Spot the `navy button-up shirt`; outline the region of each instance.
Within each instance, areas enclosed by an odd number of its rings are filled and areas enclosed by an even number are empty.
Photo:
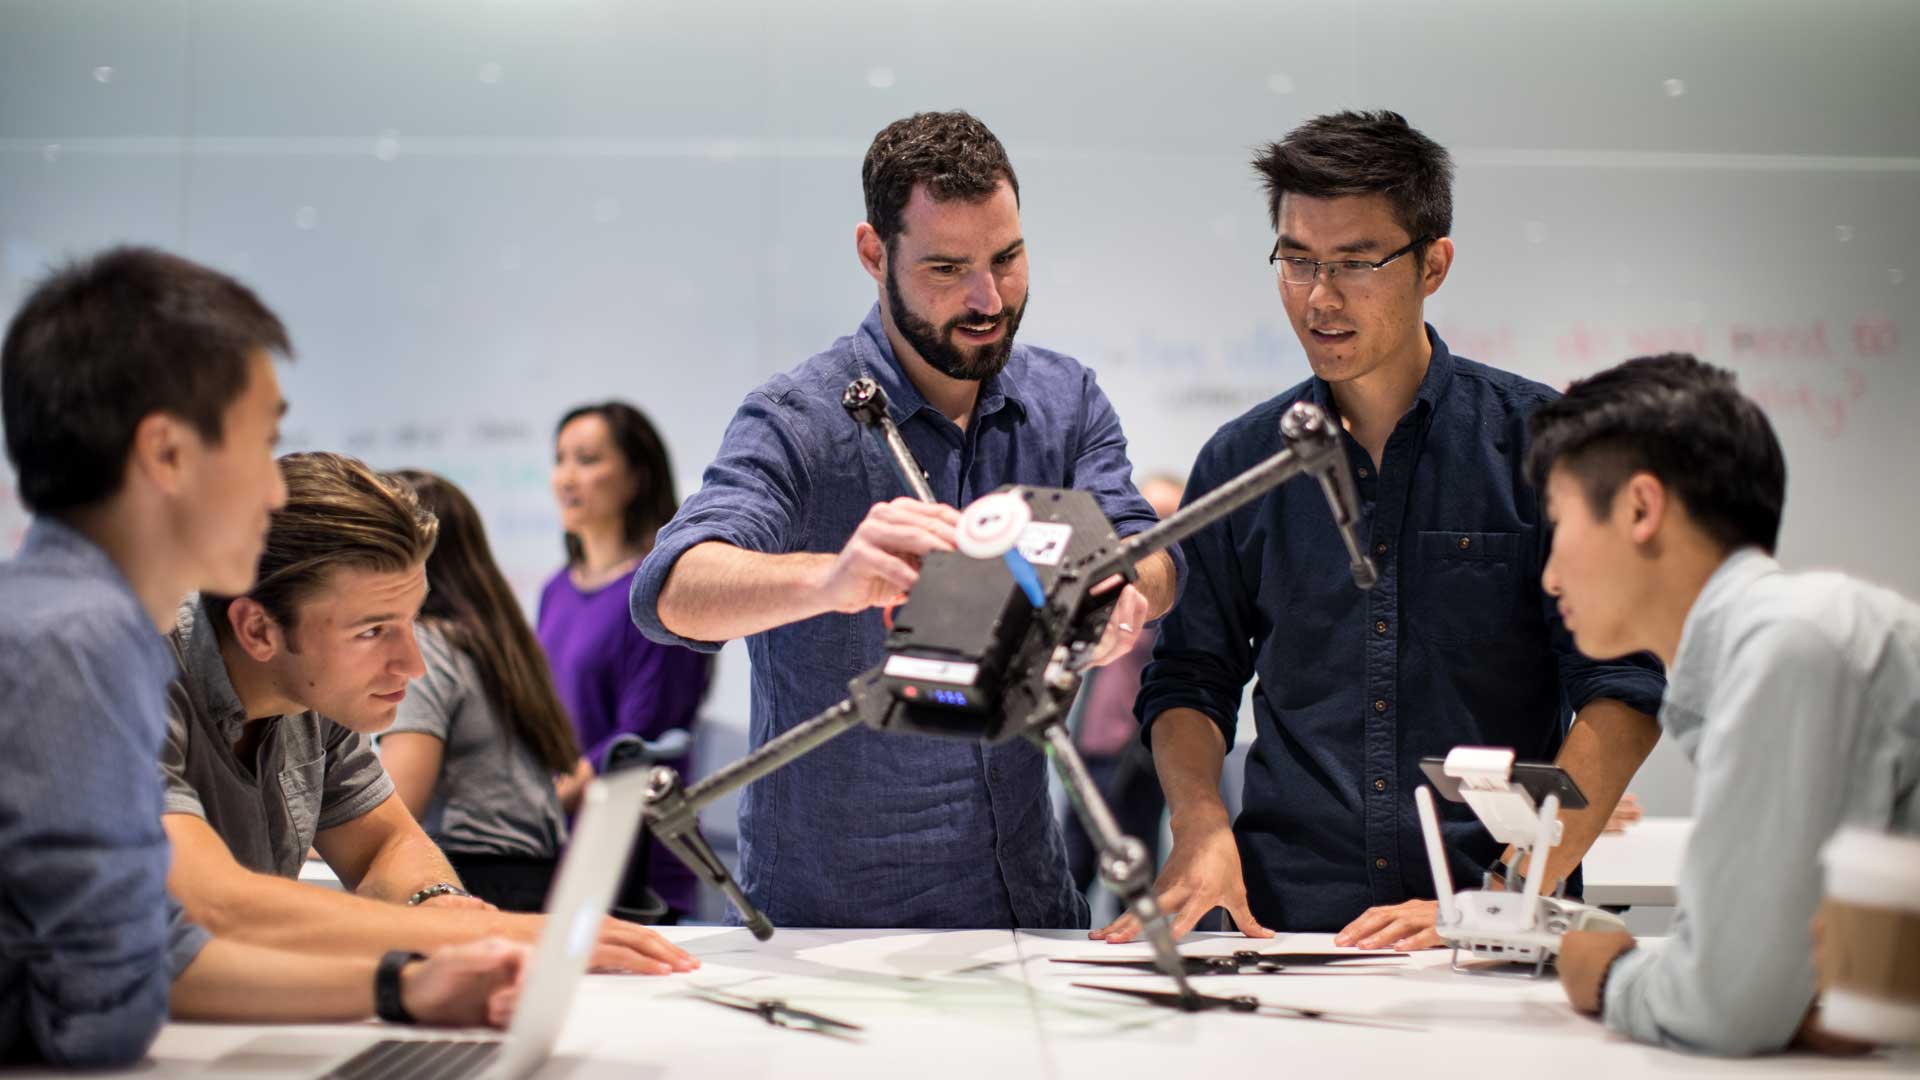
[[[1070,488],[1091,492],[1123,538],[1153,525],[1155,513],[1133,486],[1122,426],[1090,370],[1059,353],[1016,343],[1005,370],[982,383],[972,420],[964,431],[927,403],[892,355],[876,304],[856,332],[750,393],[732,421],[699,491],[685,502],[633,579],[632,616],[649,639],[711,651],[718,645],[679,638],[660,624],[658,594],[681,553],[710,540],[764,553],[838,552],[874,503],[908,494],[879,442],[846,414],[840,402],[847,382],[865,373],[883,386],[891,414],[941,502],[961,506],[1008,483]],[[1073,884],[1048,796],[1045,757],[1024,739],[991,746],[971,741],[862,729],[856,728],[745,789],[740,816],[742,887],[775,923],[793,926],[1084,928],[1089,911]],[[879,610],[852,615],[827,614],[751,636],[751,742],[756,747],[845,698],[850,679],[882,661],[885,632]]]
[[[1257,737],[1247,757],[1242,811],[1234,824],[1253,915],[1268,928],[1335,932],[1369,907],[1435,896],[1411,792],[1423,779],[1418,760],[1466,744],[1512,747],[1520,760],[1551,761],[1574,712],[1597,698],[1615,699],[1650,715],[1657,711],[1665,681],[1650,656],[1603,664],[1581,657],[1539,582],[1550,541],[1537,494],[1522,473],[1526,418],[1556,394],[1549,388],[1453,355],[1429,326],[1432,360],[1412,406],[1389,437],[1377,472],[1365,449],[1341,432],[1362,502],[1363,534],[1381,575],[1374,590],[1357,589],[1319,484],[1291,481],[1185,542],[1189,576],[1180,604],[1166,619],[1136,707],[1145,721],[1182,706],[1209,715],[1232,745],[1245,684],[1257,675],[1252,701]],[[1282,448],[1279,418],[1301,398],[1338,415],[1328,385],[1314,377],[1227,424],[1202,448],[1185,494],[1197,498]],[[1438,802],[1456,885],[1474,887],[1500,850],[1467,807],[1442,800]]]

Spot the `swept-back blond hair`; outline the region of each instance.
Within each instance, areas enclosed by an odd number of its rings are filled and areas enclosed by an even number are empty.
[[[277,461],[289,493],[284,507],[274,513],[254,586],[248,593],[290,636],[296,624],[298,604],[323,587],[333,570],[345,568],[383,573],[402,572],[423,564],[436,546],[439,526],[434,514],[422,507],[412,487],[398,477],[377,473],[355,458],[325,451],[286,454]],[[233,598],[208,595],[204,599],[217,633],[226,638],[232,634],[227,612]]]

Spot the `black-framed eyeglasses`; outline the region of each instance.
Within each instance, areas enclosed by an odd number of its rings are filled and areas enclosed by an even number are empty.
[[[1350,284],[1363,284],[1368,280],[1368,276],[1435,238],[1423,235],[1377,261],[1354,259],[1332,260],[1318,260],[1302,257],[1278,255],[1278,245],[1268,259],[1284,284],[1298,286],[1310,285],[1316,280],[1321,269],[1325,268],[1331,282],[1347,274]]]

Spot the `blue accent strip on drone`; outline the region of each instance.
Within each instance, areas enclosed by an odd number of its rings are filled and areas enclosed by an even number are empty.
[[[1036,571],[1016,547],[1008,550],[1003,557],[1014,579],[1026,594],[1032,605],[1036,609],[1044,607],[1046,600],[1044,591]]]

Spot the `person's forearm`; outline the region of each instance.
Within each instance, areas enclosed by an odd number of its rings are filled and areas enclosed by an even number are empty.
[[[1576,717],[1556,762],[1567,771],[1589,800],[1586,810],[1560,812],[1564,836],[1551,853],[1544,884],[1547,888],[1571,874],[1605,826],[1611,812],[1659,738],[1658,721],[1618,701],[1603,699],[1590,702]],[[1505,855],[1510,861],[1514,854],[1510,848]]]
[[[1145,597],[1149,606],[1148,620],[1157,619],[1166,614],[1173,604],[1176,597],[1177,577],[1172,556],[1162,550],[1142,562],[1137,566],[1138,578],[1136,586]]]
[[[360,896],[389,903],[403,903],[422,889],[441,883],[460,885],[460,879],[439,847],[423,833],[416,832],[394,838],[377,852],[355,891]]]
[[[465,943],[489,936],[524,937],[509,928],[510,919],[494,911],[403,906],[277,877],[243,872],[234,879],[201,886],[188,893],[175,890],[191,921],[204,926],[216,936],[255,945],[299,951],[346,955],[377,956],[393,948],[427,952],[445,945]]]
[[[324,955],[300,954],[229,940],[211,940],[172,985],[170,1012],[176,1020],[269,1022],[357,1020],[373,1014],[376,955],[339,955],[335,949]]]
[[[670,632],[695,641],[719,642],[745,637],[817,615],[830,610],[821,583],[834,564],[834,554],[767,555],[712,541],[689,548],[674,564],[658,598],[658,617]]]
[[[1151,737],[1154,765],[1168,804],[1172,826],[1227,824],[1227,810],[1218,790],[1226,751],[1225,741],[1217,725],[1205,714],[1193,709],[1175,708],[1160,714],[1152,723]]]

